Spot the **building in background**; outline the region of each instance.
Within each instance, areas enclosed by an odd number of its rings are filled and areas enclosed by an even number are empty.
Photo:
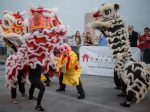
[[[87,33],[85,32],[90,32],[92,37],[94,41],[94,44],[97,45],[98,44],[98,40],[99,38],[98,39],[99,35],[96,35],[96,31],[92,28],[93,27],[88,24],[92,22],[94,18],[93,19],[92,13],[85,13],[84,18],[84,32]]]
[[[95,35],[95,30],[88,24],[91,23],[93,20],[92,13],[85,13],[84,20],[84,31],[86,32],[90,32],[92,34],[90,35]]]

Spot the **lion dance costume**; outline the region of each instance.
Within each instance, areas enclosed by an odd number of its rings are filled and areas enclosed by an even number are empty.
[[[24,13],[25,12],[17,12],[13,13],[9,11],[5,11],[3,15],[3,18],[0,23],[0,27],[1,31],[0,29],[1,36],[3,39],[5,43],[8,47],[13,47],[14,50],[17,51],[17,48],[21,46],[22,42],[23,35],[27,32],[27,25],[23,17]]]
[[[1,35],[5,43],[8,47],[9,48],[13,49],[16,53],[18,49],[22,44],[23,42],[22,43],[23,36],[26,32],[27,30],[27,26],[25,20],[24,22],[23,14],[25,13],[21,12],[18,12],[14,13],[7,11],[5,11],[3,15],[3,18],[1,22]],[[19,90],[23,97],[24,95],[25,97],[25,82],[21,80],[23,79],[22,72],[23,71],[19,70],[18,73],[17,77],[16,75],[17,81],[14,81],[12,86],[10,87],[11,91],[11,93],[12,103],[13,103],[17,104],[18,102],[16,101],[17,93],[16,88],[17,82],[19,86]]]
[[[119,96],[126,96],[126,101],[120,104],[123,106],[128,107],[129,107],[131,102],[135,97],[137,103],[144,98],[150,87],[150,65],[140,62],[136,62],[133,58],[130,49],[129,41],[129,37],[126,30],[125,29],[124,21],[117,15],[117,12],[120,7],[119,4],[103,4],[100,9],[96,12],[95,12],[93,16],[96,18],[94,22],[92,23],[93,27],[94,28],[99,30],[107,37],[109,44],[110,48],[111,48],[113,53],[113,57],[115,61],[115,65],[114,80],[117,87],[122,89],[123,93],[119,94]]]
[[[18,47],[18,52],[12,55],[7,59],[6,64],[6,81],[7,87],[9,87],[13,86],[13,82],[14,82],[18,79],[16,79],[18,72],[18,70],[24,70],[24,78],[25,78],[27,73],[29,72],[30,68],[36,68],[36,64],[38,64],[42,66],[43,70],[43,72],[47,72],[50,64],[54,61],[52,60],[51,59],[51,53],[53,53],[54,46],[55,47],[59,47],[57,46],[59,42],[61,37],[63,37],[66,33],[67,30],[65,26],[61,25],[60,21],[58,19],[56,14],[55,9],[45,9],[41,7],[40,7],[36,9],[31,8],[30,11],[30,16],[29,20],[30,24],[29,29],[30,29],[30,33],[26,34],[23,38],[24,38],[22,46],[19,49]]]
[[[35,76],[42,73],[48,72],[50,64],[54,67],[56,67],[56,66],[52,57],[53,55],[53,50],[55,47],[59,47],[59,43],[61,38],[65,35],[67,31],[67,27],[63,26],[59,20],[58,19],[56,13],[56,9],[49,9],[41,7],[36,8],[38,9],[31,8],[30,11],[28,30],[29,33],[26,33],[23,37],[22,41],[22,45],[18,48],[16,53],[12,55],[9,56],[6,62],[6,85],[8,88],[15,87],[18,79],[17,78],[19,72],[21,69],[23,78],[22,77],[22,82],[25,82],[27,74],[29,74],[29,80],[31,75],[32,79]],[[37,106],[40,106],[41,98],[42,100],[43,93],[40,92],[41,96],[39,97],[37,102]],[[38,84],[32,85],[32,81],[31,83],[31,87],[29,92],[29,96],[30,94],[32,95],[30,91],[34,91],[34,87]],[[41,79],[39,77],[39,79],[37,82]],[[35,108],[38,110],[38,107]]]

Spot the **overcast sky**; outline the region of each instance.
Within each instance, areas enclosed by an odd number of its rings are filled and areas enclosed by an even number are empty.
[[[29,7],[29,4],[33,3],[36,7],[40,5],[41,6],[49,8],[57,7],[59,8],[58,15],[64,25],[69,25],[70,27],[69,34],[73,33],[77,30],[81,31],[82,33],[84,30],[84,15],[86,12],[90,12],[92,11],[94,7],[98,7],[102,4],[111,2],[112,3],[119,3],[121,4],[121,8],[119,12],[122,17],[126,20],[126,24],[133,24],[135,28],[138,32],[143,32],[143,28],[147,26],[148,27],[150,27],[150,0],[0,0],[0,18],[2,18],[2,14],[4,10],[17,11],[27,11]],[[27,18],[27,13],[26,16]]]

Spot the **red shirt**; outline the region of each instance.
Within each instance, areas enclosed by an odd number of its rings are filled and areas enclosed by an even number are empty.
[[[147,35],[143,35],[139,37],[139,43],[138,48],[140,48],[141,52],[143,52],[145,48],[150,48],[150,35],[146,36]],[[143,42],[145,43],[142,43]]]

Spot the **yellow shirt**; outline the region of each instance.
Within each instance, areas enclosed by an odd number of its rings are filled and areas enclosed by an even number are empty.
[[[78,60],[77,55],[74,53],[76,52],[70,51],[68,56],[61,55],[60,60],[60,64],[63,65],[65,64],[66,66],[66,71],[63,75],[63,82],[61,83],[65,83],[64,84],[72,86],[79,85],[79,81],[81,72],[81,70]]]

